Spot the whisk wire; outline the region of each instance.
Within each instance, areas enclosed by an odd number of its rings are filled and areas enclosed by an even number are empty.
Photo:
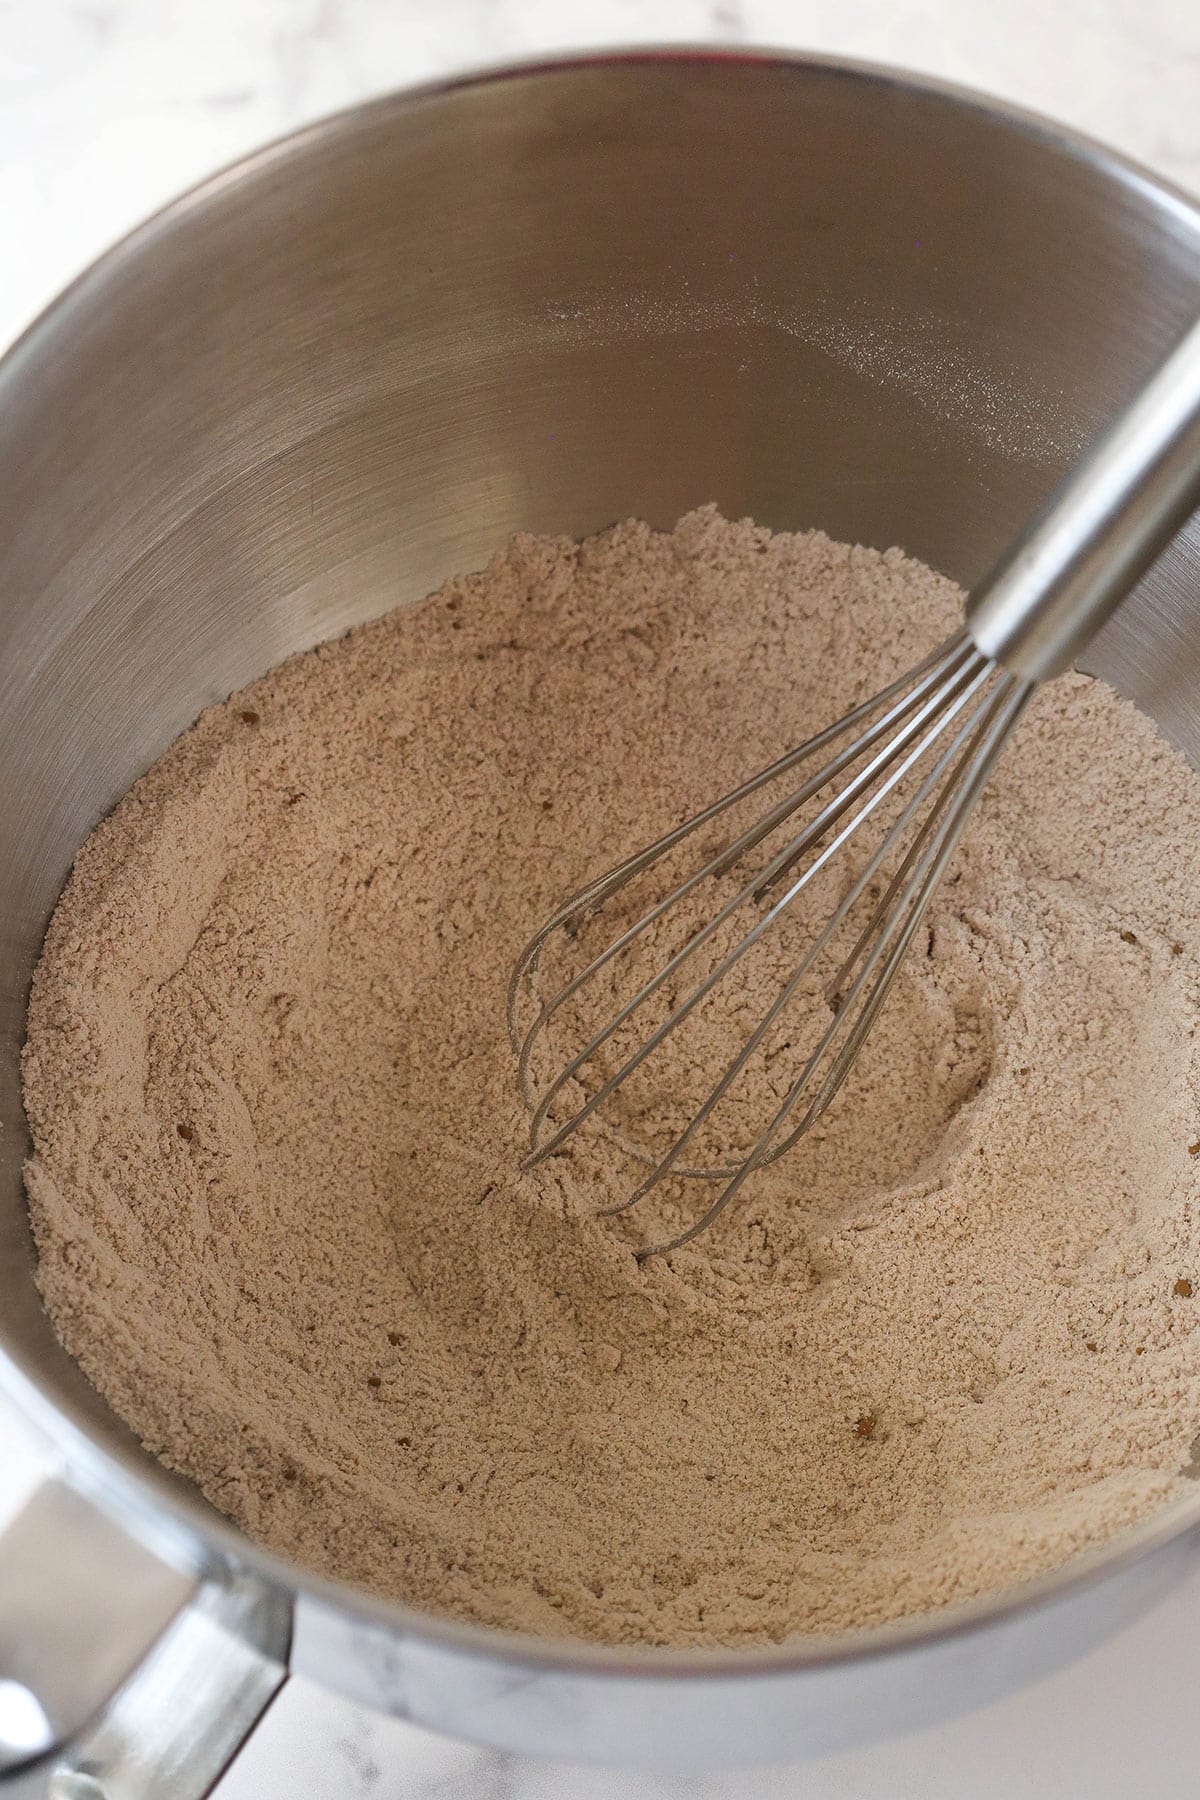
[[[1029,696],[1030,685],[1007,675],[992,697],[988,709],[949,784],[948,797],[958,799],[918,863],[899,909],[887,916],[879,908],[879,917],[887,921],[878,943],[844,997],[837,1019],[850,1015],[856,999],[886,948],[891,945],[885,977],[872,993],[845,1047],[802,1122],[767,1160],[786,1153],[828,1106],[850,1069],[943,873],[1007,736]],[[843,973],[852,966],[857,950],[843,964]],[[960,791],[958,785],[965,773],[968,778]],[[982,774],[974,767],[978,758]]]
[[[873,728],[871,742],[917,704],[931,685],[948,673],[971,651],[966,631],[959,630],[910,670],[836,721],[789,751],[735,789],[692,816],[648,846],[591,880],[562,903],[520,953],[510,981],[507,999],[508,1027],[515,1048],[522,1051],[553,1011],[596,971],[590,967],[542,1009],[524,1039],[518,1027],[517,1015],[523,982],[534,975],[541,950],[556,931],[582,918],[698,830],[811,757],[915,683],[900,703],[899,713],[891,712]],[[597,963],[601,967],[624,948],[631,938],[711,874],[718,873],[747,851],[810,795],[811,782],[775,809],[778,816],[770,827],[755,826],[692,877],[684,886],[617,940]],[[836,771],[826,764],[818,785],[824,785]],[[852,747],[855,757],[863,753],[865,738]]]
[[[645,1246],[635,1252],[639,1261],[679,1249],[709,1227],[734,1198],[752,1174],[787,1152],[823,1113],[843,1083],[903,961],[904,955],[1008,736],[1033,691],[1033,683],[1006,675],[983,708],[983,720],[967,724],[974,738],[963,751],[948,790],[954,803],[939,807],[942,825],[929,834],[905,903],[890,920],[861,967],[840,1009],[758,1140],[712,1204],[689,1227],[668,1240]],[[796,1105],[886,952],[886,961],[834,1063],[799,1125],[772,1151],[774,1139]]]
[[[990,666],[977,652],[960,655],[956,644],[939,672],[940,685],[920,684],[924,699],[896,734],[822,811],[704,925],[607,1022],[560,1071],[535,1107],[530,1132],[530,1152],[523,1166],[532,1168],[556,1151],[662,1043],[755,944],[944,731],[990,672]],[[595,1092],[542,1144],[538,1140],[552,1105],[566,1086],[606,1042],[748,901],[757,901],[786,868],[792,868],[865,795],[869,795],[855,815],[719,964]],[[728,866],[729,851],[723,851],[634,924],[543,1006],[521,1048],[520,1066],[527,1077],[534,1042],[557,1008],[702,880]],[[849,765],[843,756],[827,767],[810,791],[815,794]],[[858,740],[858,756],[878,739],[874,732]],[[719,1179],[720,1171],[687,1171]],[[890,768],[891,772],[872,795],[870,789]],[[773,810],[786,819],[785,802]],[[925,737],[920,736],[931,718],[934,724]]]
[[[632,1194],[614,1206],[602,1209],[599,1216],[612,1216],[626,1211],[650,1193],[673,1167],[748,1063],[776,1020],[790,1003],[803,979],[832,940],[890,854],[897,836],[921,809],[986,713],[991,701],[985,696],[972,710],[915,791],[798,964],[793,973],[682,1132]],[[877,920],[913,861],[953,790],[950,786],[939,796],[917,839],[880,904],[830,986],[842,986]],[[990,664],[981,670],[963,698],[964,705],[977,698],[991,671]],[[738,1164],[717,1170],[697,1171],[716,1179],[728,1179],[737,1173]],[[757,1165],[764,1166],[784,1153],[782,1145]]]
[[[903,802],[802,957],[683,1129],[663,1153],[630,1143],[630,1151],[652,1165],[638,1187],[605,1214],[625,1213],[670,1175],[722,1183],[716,1198],[685,1231],[635,1252],[641,1258],[680,1248],[708,1227],[756,1172],[782,1157],[824,1112],[847,1078],[1008,733],[1032,691],[1032,682],[1003,672],[959,630],[904,676],[645,848],[591,880],[560,905],[520,955],[509,986],[508,1013],[522,1092],[532,1112],[526,1168],[533,1168],[560,1149],[710,995],[894,793]],[[741,1160],[697,1167],[683,1159],[701,1132],[911,828],[916,831],[846,956],[824,988],[834,1014],[769,1121]],[[814,799],[819,809],[703,923],[562,1063],[541,1093],[535,1091],[533,1054],[566,1004],[704,883],[725,876]],[[543,950],[558,931],[572,938],[612,897],[695,833],[825,751],[819,766],[628,925],[544,1000],[533,988]],[[746,906],[758,907],[782,883],[783,889],[681,998],[669,992],[667,1014],[583,1097],[564,1120],[550,1121],[557,1102],[604,1047]],[[536,1004],[531,1024],[523,1028],[519,1017],[527,987]],[[911,777],[915,790],[906,797],[901,785]]]

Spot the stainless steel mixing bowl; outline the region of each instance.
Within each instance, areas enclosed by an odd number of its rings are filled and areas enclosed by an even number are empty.
[[[911,552],[969,584],[1200,308],[1200,211],[1102,148],[964,93],[876,69],[785,57],[668,54],[518,69],[370,104],[262,152],[178,202],[103,259],[36,324],[0,368],[0,917],[2,928],[3,1383],[47,1440],[47,1478],[0,1545],[0,1722],[12,1766],[75,1734],[73,1792],[199,1794],[291,1666],[365,1702],[453,1733],[518,1749],[662,1766],[782,1759],[910,1727],[995,1695],[1094,1643],[1150,1603],[1200,1551],[1198,1499],[1050,1580],[959,1612],[850,1639],[713,1655],[608,1651],[463,1628],[326,1583],[259,1551],[144,1454],[58,1346],[38,1301],[22,1191],[18,1056],[30,968],[75,848],[103,813],[200,709],[281,658],[477,565],[516,528],[584,534],[631,513],[665,526],[694,503]],[[1200,759],[1200,537],[1193,521],[1094,652],[1095,664]],[[105,1723],[94,1723],[112,1691],[138,1666]]]

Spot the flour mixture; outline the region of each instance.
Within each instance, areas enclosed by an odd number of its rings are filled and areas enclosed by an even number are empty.
[[[623,1225],[593,1214],[629,1191],[633,1172],[618,1143],[593,1133],[531,1175],[517,1173],[527,1128],[504,1026],[504,985],[519,947],[565,891],[753,771],[925,653],[961,616],[956,587],[910,559],[727,522],[705,509],[664,535],[627,523],[584,544],[520,537],[481,574],[283,666],[198,721],[81,850],[35,977],[24,1071],[34,1149],[27,1176],[46,1301],[64,1343],[146,1444],[256,1538],[321,1571],[434,1610],[526,1631],[626,1643],[742,1645],[872,1624],[954,1602],[1046,1569],[1179,1496],[1200,1415],[1200,1054],[1194,1037],[1200,969],[1200,781],[1145,719],[1097,682],[1071,675],[1040,694],[1003,760],[854,1077],[820,1127],[685,1252],[638,1267]]]

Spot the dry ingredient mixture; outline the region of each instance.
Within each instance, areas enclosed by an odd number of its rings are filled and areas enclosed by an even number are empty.
[[[1200,780],[1144,718],[1095,681],[1071,675],[1038,697],[1001,765],[855,1076],[820,1128],[687,1251],[638,1266],[620,1225],[592,1215],[631,1186],[619,1145],[595,1134],[527,1176],[516,1171],[527,1127],[503,1023],[505,979],[524,938],[567,889],[768,760],[921,655],[958,620],[961,594],[911,559],[731,523],[705,508],[665,535],[628,523],[583,544],[519,537],[482,572],[281,667],[198,721],[84,846],[49,932],[31,1003],[24,1078],[34,1145],[27,1178],[46,1302],[66,1346],[145,1443],[255,1537],[326,1572],[438,1611],[528,1631],[629,1643],[744,1644],[857,1627],[944,1605],[1046,1569],[1179,1496],[1200,1413],[1200,1056]]]

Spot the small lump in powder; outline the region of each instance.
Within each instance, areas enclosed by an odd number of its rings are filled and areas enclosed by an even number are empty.
[[[961,617],[954,584],[908,558],[729,522],[705,508],[664,534],[629,522],[584,543],[519,537],[481,573],[273,670],[180,738],[81,849],[34,980],[23,1071],[33,1144],[27,1175],[45,1301],[65,1345],[146,1444],[254,1537],[318,1570],[435,1611],[524,1631],[629,1644],[743,1645],[856,1628],[944,1606],[1044,1571],[1191,1491],[1182,1470],[1200,1422],[1197,983],[1200,976],[1200,779],[1144,718],[1097,681],[1071,674],[1036,697],[981,804],[853,1079],[812,1137],[754,1181],[708,1234],[669,1259],[635,1263],[632,1229],[594,1214],[629,1191],[632,1169],[617,1143],[593,1133],[530,1174],[518,1171],[527,1129],[504,1025],[505,982],[521,944],[565,891],[770,760],[926,653]]]

